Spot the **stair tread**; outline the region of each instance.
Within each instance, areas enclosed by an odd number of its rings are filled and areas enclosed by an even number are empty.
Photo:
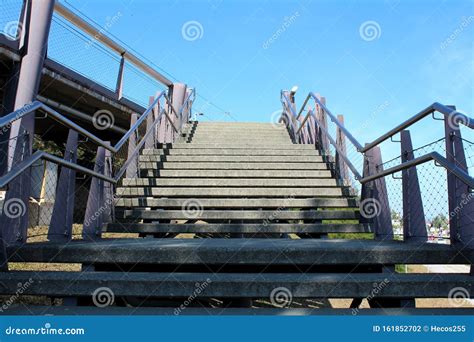
[[[23,295],[59,295],[84,296],[91,295],[97,288],[98,283],[107,288],[116,296],[175,297],[187,297],[192,294],[197,298],[229,297],[250,298],[269,298],[275,289],[282,288],[293,298],[340,298],[367,297],[374,293],[374,284],[378,284],[376,296],[396,298],[417,297],[446,297],[454,287],[464,287],[468,293],[472,293],[473,283],[472,277],[467,274],[416,274],[352,273],[349,278],[346,274],[332,273],[234,273],[132,272],[50,272],[14,271],[1,274],[0,279],[2,283],[0,294],[14,294],[18,289],[18,283],[28,281],[30,278],[36,280],[24,290]],[[204,289],[196,293],[196,286]]]
[[[210,207],[215,208],[235,207],[244,208],[262,208],[266,207],[273,208],[306,208],[329,207],[358,207],[358,200],[354,198],[309,198],[305,199],[295,198],[280,198],[270,199],[266,198],[256,199],[230,199],[222,198],[218,199],[212,198],[199,198],[199,204],[204,208]],[[188,203],[188,199],[164,199],[148,197],[137,197],[135,198],[119,198],[116,206],[123,206],[160,207],[172,207],[181,208]]]
[[[207,224],[177,224],[155,223],[110,223],[105,225],[103,232],[109,232],[132,233],[344,233],[371,233],[372,230],[368,224],[342,224],[344,223],[332,224],[327,223],[321,224],[286,224],[272,223],[262,224],[252,223],[238,224],[226,223],[215,224],[211,223]]]
[[[181,264],[207,264],[211,265],[229,263],[238,264],[267,265],[271,264],[300,265],[326,265],[349,264],[369,265],[376,264],[472,264],[474,260],[474,250],[459,250],[453,246],[428,243],[414,243],[394,241],[319,239],[216,239],[104,239],[96,241],[73,240],[67,244],[56,242],[41,242],[9,246],[7,252],[10,261],[21,262],[98,263],[130,263]]]

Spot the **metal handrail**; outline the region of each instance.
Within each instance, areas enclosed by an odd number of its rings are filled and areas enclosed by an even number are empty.
[[[114,147],[109,143],[99,138],[95,135],[72,121],[50,107],[39,101],[35,101],[1,118],[0,119],[0,128],[9,125],[13,122],[37,110],[41,110],[50,116],[55,120],[61,123],[67,127],[76,131],[80,134],[86,137],[98,145],[116,154],[130,137],[138,128],[153,110],[153,108],[163,96],[168,102],[169,100],[164,90],[159,95],[147,109],[139,118],[136,122],[124,135],[117,143]],[[176,133],[178,130],[166,112],[165,114]]]
[[[307,116],[311,115],[310,116],[314,119],[318,126],[324,134],[328,139],[331,144],[335,148],[339,155],[344,161],[354,175],[356,180],[360,180],[362,178],[360,174],[353,164],[350,161],[347,157],[341,150],[334,139],[333,138],[329,133],[327,129],[321,125],[321,122],[317,119],[312,110],[308,112]]]
[[[44,160],[52,162],[83,173],[103,180],[111,183],[115,184],[119,181],[109,177],[72,162],[50,154],[46,152],[42,151],[37,151],[29,157],[18,164],[9,172],[5,175],[0,178],[0,188],[3,188],[15,178],[39,160]]]
[[[434,103],[418,113],[389,131],[364,146],[362,146],[359,142],[337,119],[331,112],[319,99],[312,91],[306,98],[302,107],[296,116],[297,119],[303,111],[309,99],[313,98],[328,115],[332,122],[334,122],[338,127],[357,149],[358,152],[364,153],[376,146],[392,137],[420,120],[436,111],[442,113],[448,121],[450,120],[456,123],[460,123],[474,130],[474,119],[467,116],[437,102]]]
[[[452,173],[472,189],[474,189],[474,178],[472,177],[466,172],[461,168],[450,162],[442,156],[437,152],[431,152],[424,155],[390,168],[369,176],[359,179],[362,184],[381,178],[424,163],[432,160],[438,163],[448,171]]]

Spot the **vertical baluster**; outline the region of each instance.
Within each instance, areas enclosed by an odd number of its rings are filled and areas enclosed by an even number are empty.
[[[416,166],[406,169],[402,171],[403,205],[403,236],[405,241],[418,241],[420,242],[427,241],[427,234],[424,210]],[[413,147],[409,130],[405,130],[400,133],[401,139],[401,150],[402,162],[406,162],[414,159]]]
[[[453,174],[449,172],[447,173],[448,189],[449,219],[451,244],[461,247],[465,247],[474,248],[474,219],[472,214],[474,211],[474,196],[468,186]],[[446,158],[457,167],[468,172],[459,123],[454,118],[456,110],[455,106],[449,106],[453,111],[449,117],[445,117]]]
[[[344,161],[336,150],[336,166],[339,175],[344,185],[349,185],[348,168]],[[347,155],[346,149],[346,145],[345,136],[341,129],[337,125],[336,132],[336,144],[343,155]],[[344,119],[343,115],[337,115],[337,120],[342,124],[340,125],[344,125]]]
[[[51,221],[48,233],[48,239],[51,241],[69,241],[72,236],[72,230],[74,209],[76,176],[76,171],[63,166],[61,169],[59,178]],[[73,130],[69,130],[64,159],[73,163],[76,163],[77,157],[78,133]]]
[[[133,160],[128,166],[126,170],[126,177],[129,178],[136,178],[138,175],[138,155],[135,155]],[[135,130],[130,136],[128,142],[128,151],[127,155],[129,159],[135,150],[137,144],[138,130]],[[137,113],[133,113],[131,117],[130,127],[133,127],[137,121],[139,117]]]

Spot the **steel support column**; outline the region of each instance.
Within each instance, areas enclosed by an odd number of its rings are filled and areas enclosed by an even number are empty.
[[[417,241],[422,242],[427,241],[427,234],[424,211],[420,188],[416,166],[402,171],[403,205],[403,236],[405,241]],[[401,140],[401,150],[402,162],[406,162],[414,159],[413,147],[409,130],[405,130],[400,132]]]
[[[342,181],[344,185],[349,185],[348,168],[346,164],[341,157],[337,151],[336,154],[336,169],[338,170],[339,176]],[[346,150],[346,145],[345,136],[341,129],[337,126],[336,137],[336,144],[340,150],[344,155],[347,155]],[[344,119],[343,115],[338,115],[337,118],[340,123],[344,126]]]
[[[25,16],[26,29],[24,37],[24,54],[21,59],[18,83],[14,104],[14,109],[19,109],[35,100],[38,92],[46,52],[49,33],[54,7],[54,0],[45,0],[41,1],[27,1]],[[9,184],[8,190],[5,199],[5,206],[14,204],[20,207],[20,215],[9,215],[5,207],[0,221],[0,227],[3,231],[3,237],[7,244],[17,241],[25,242],[27,235],[29,198],[31,187],[31,180],[29,172],[25,172]],[[35,112],[12,123],[10,134],[8,168],[10,169],[31,155],[34,134],[35,118]]]

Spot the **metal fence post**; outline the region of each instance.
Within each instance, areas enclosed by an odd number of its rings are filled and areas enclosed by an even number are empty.
[[[154,131],[150,134],[149,134],[145,142],[144,147],[144,148],[149,149],[151,149],[155,147],[156,141],[155,131]],[[146,128],[147,132],[153,129],[152,125],[156,118],[156,115],[155,108],[153,108],[151,113],[148,116],[146,120]],[[149,106],[151,106],[152,105],[154,101],[154,97],[150,95],[149,100]]]
[[[125,59],[124,54],[122,54],[119,67],[116,84],[116,87],[115,92],[118,100],[121,100],[123,96],[123,81],[124,75]]]
[[[391,215],[385,179],[382,177],[373,181],[362,184],[360,205],[361,219],[361,223],[372,223],[373,225],[375,235],[375,239],[381,240],[386,239],[393,239],[393,228],[391,220]],[[365,152],[363,176],[368,176],[383,171],[382,161],[380,148],[377,146]]]
[[[35,100],[38,92],[45,56],[51,22],[54,9],[54,0],[28,1],[28,6],[25,10],[26,33],[23,37],[26,48],[22,50],[24,54],[21,59],[14,103],[14,109],[19,109]],[[9,185],[4,204],[3,213],[0,219],[0,229],[4,229],[3,238],[8,243],[19,241],[25,242],[27,237],[29,207],[29,198],[31,187],[30,169],[14,179]],[[31,155],[35,126],[35,112],[12,123],[10,130],[10,142],[8,148],[8,170]]]
[[[452,173],[447,173],[448,191],[449,217],[450,234],[451,244],[463,247],[474,248],[474,211],[474,195],[466,184],[460,180]],[[446,152],[446,158],[452,163],[463,170],[468,172],[459,123],[450,116],[445,118],[445,130]],[[457,109],[453,106],[447,106],[453,109],[453,115]]]
[[[348,168],[346,164],[336,150],[336,168],[342,181],[344,185],[349,185]],[[336,144],[340,150],[344,155],[347,155],[346,151],[346,147],[345,136],[341,129],[337,125],[336,136]],[[338,115],[337,120],[344,126],[344,119],[343,115]]]
[[[69,241],[72,237],[72,230],[75,199],[76,171],[62,166],[60,173],[51,221],[48,233],[48,239],[51,241]],[[64,158],[66,160],[76,163],[77,157],[78,134],[75,130],[70,130],[68,136]]]
[[[427,233],[424,210],[416,166],[406,169],[402,171],[403,205],[403,236],[405,241],[417,241],[422,242],[427,241]],[[404,130],[400,132],[401,142],[401,150],[402,162],[406,162],[414,159],[413,147],[409,130]]]
[[[136,178],[138,175],[138,156],[135,156],[133,161],[129,164],[126,170],[126,178]],[[131,155],[135,150],[137,142],[137,134],[138,130],[137,130],[131,134],[129,138],[128,145],[128,150],[127,157],[130,157]],[[131,117],[130,127],[134,127],[133,126],[137,121],[139,117],[137,113],[133,113]]]
[[[104,217],[103,213],[107,210],[105,200],[104,181],[98,178],[92,177],[88,198],[82,233],[83,239],[95,240],[101,238],[101,231]],[[106,157],[105,149],[102,147],[98,147],[97,152],[96,159],[94,167],[94,171],[99,173],[104,174]]]

